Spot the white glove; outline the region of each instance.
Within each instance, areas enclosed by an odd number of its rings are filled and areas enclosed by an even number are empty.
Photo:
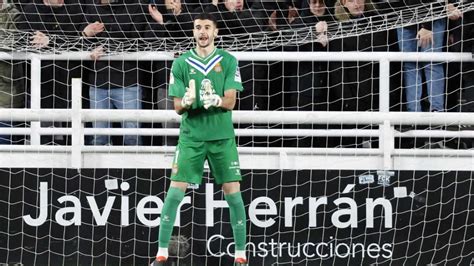
[[[221,97],[215,94],[208,94],[210,95],[205,95],[202,100],[203,102],[204,108],[207,109],[212,106],[216,107],[220,107],[222,105],[222,101]]]
[[[192,93],[191,88],[186,88],[186,92],[182,98],[181,102],[181,106],[184,108],[189,108],[194,103],[195,99],[195,93]]]

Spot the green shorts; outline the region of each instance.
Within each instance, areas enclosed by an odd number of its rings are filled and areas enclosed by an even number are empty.
[[[237,181],[241,181],[240,167],[235,139],[231,138],[222,140],[197,142],[187,141],[179,141],[176,149],[172,167],[171,180],[176,181],[185,182],[193,184],[201,184],[205,160],[207,159],[211,172],[215,180],[215,183],[220,184]]]

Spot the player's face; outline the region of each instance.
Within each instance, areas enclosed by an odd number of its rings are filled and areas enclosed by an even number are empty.
[[[209,20],[204,20],[196,19],[194,22],[194,30],[193,28],[194,37],[198,46],[198,47],[205,48],[214,43],[214,40],[217,36],[217,29],[213,21]]]

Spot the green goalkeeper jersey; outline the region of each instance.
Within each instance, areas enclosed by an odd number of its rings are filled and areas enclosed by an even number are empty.
[[[231,111],[220,108],[211,107],[206,110],[203,106],[201,98],[207,93],[214,93],[222,97],[225,91],[233,89],[239,91],[243,90],[237,59],[226,51],[216,48],[212,53],[205,58],[200,57],[193,49],[182,55],[173,62],[169,84],[169,95],[173,97],[182,98],[184,95],[191,79],[195,80],[196,94],[196,99],[192,106],[182,115],[182,120],[180,128],[180,140],[189,141],[208,141],[226,139],[235,137]]]

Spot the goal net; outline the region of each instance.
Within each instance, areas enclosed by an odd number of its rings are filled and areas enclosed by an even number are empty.
[[[228,50],[238,58],[244,89],[233,112],[243,179],[241,186],[248,218],[247,254],[251,265],[411,265],[444,264],[469,265],[474,257],[473,154],[472,108],[474,5],[470,1],[440,2],[407,8],[395,1],[370,3],[366,0],[328,1],[256,1],[226,0],[216,6],[205,1],[102,1],[45,1],[41,2],[4,4],[4,23],[0,31],[0,72],[0,144],[0,181],[0,263],[32,265],[129,265],[148,264],[156,255],[161,211],[168,186],[174,150],[178,137],[179,119],[167,94],[171,64],[178,55],[194,47],[192,35],[192,16],[203,10],[213,13],[219,21],[218,47]],[[234,248],[229,216],[220,186],[213,184],[213,177],[206,165],[202,185],[188,190],[180,207],[170,246],[170,265],[232,265]],[[425,51],[424,41],[435,48]]]
[[[249,225],[248,250],[252,265],[369,264],[427,264],[432,263],[465,264],[472,258],[472,178],[470,172],[396,171],[394,186],[384,188],[376,185],[378,174],[374,171],[326,170],[250,170],[244,171],[243,194],[247,208],[250,212]],[[70,265],[82,264],[95,265],[130,265],[145,264],[156,254],[159,215],[168,183],[166,177],[170,171],[135,169],[83,169],[79,175],[75,170],[59,169],[3,169],[2,174],[11,178],[1,178],[2,236],[0,253],[3,261],[27,264]],[[220,208],[223,197],[217,186],[207,183],[200,188],[188,192],[179,213],[179,226],[176,225],[170,250],[173,261],[180,265],[231,265],[233,251],[232,236],[227,208]],[[373,185],[360,183],[360,178],[369,179],[371,175],[376,181]]]

